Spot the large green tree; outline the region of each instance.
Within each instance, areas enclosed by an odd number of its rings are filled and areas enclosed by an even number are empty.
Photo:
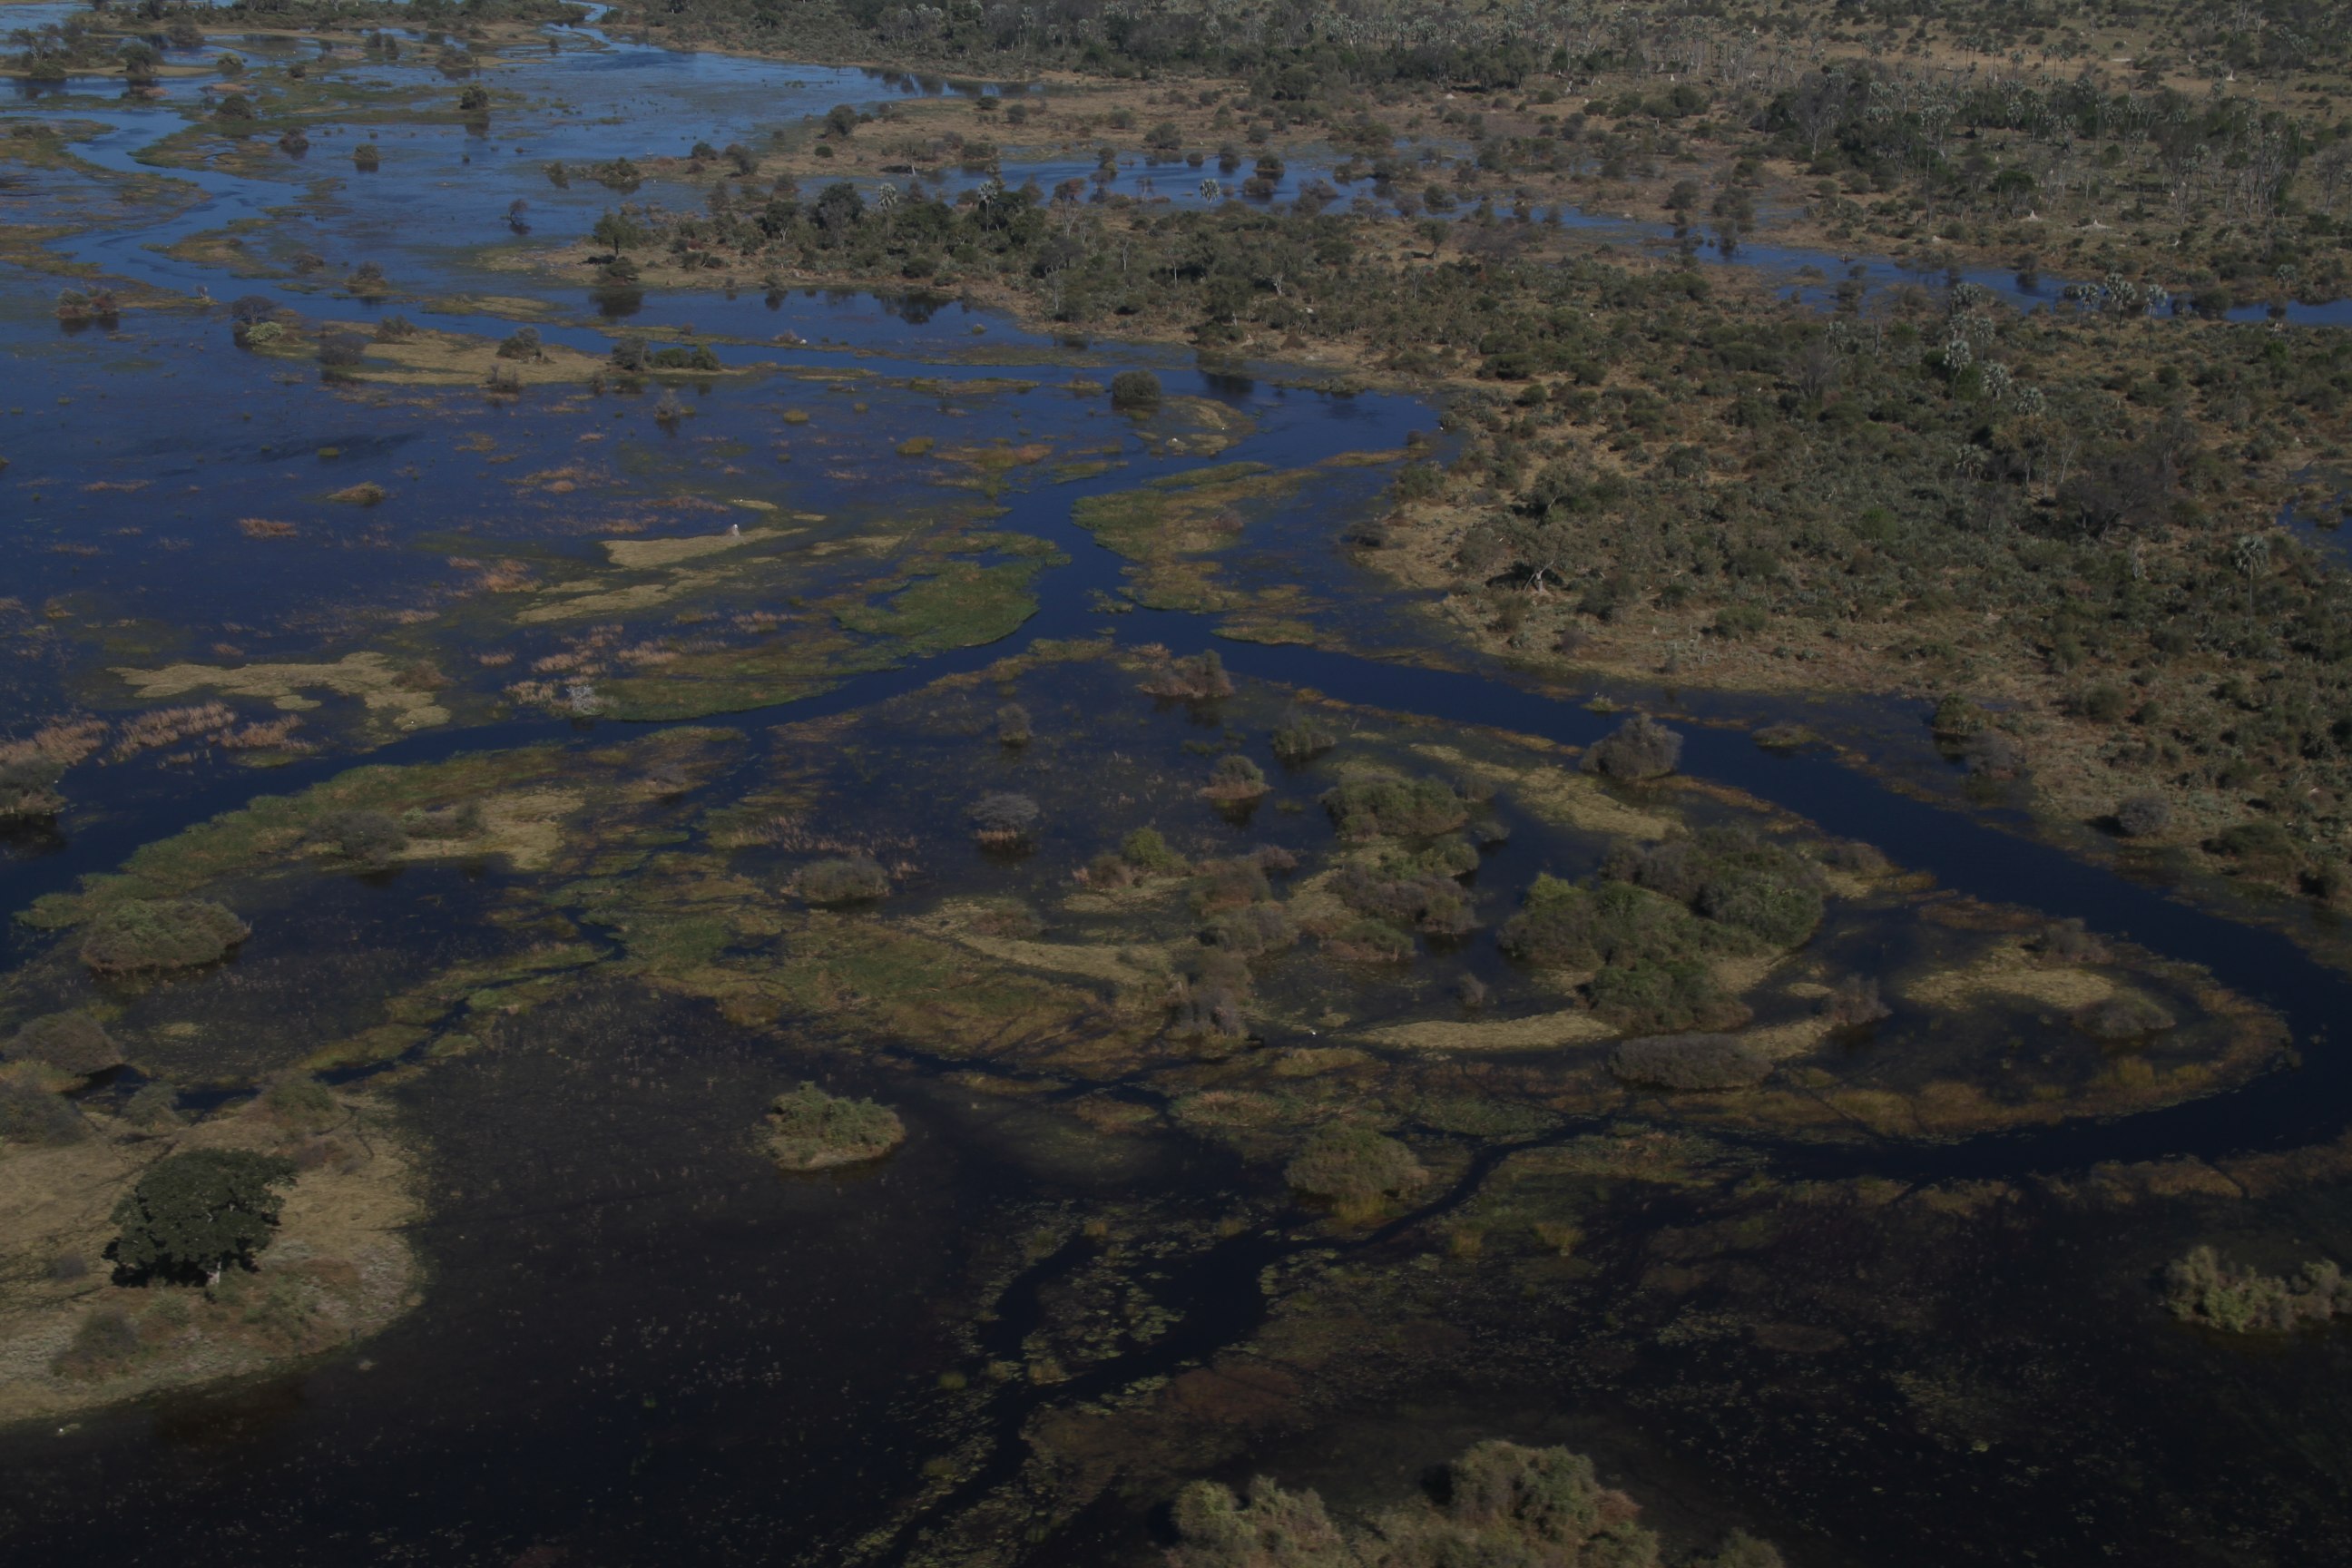
[[[232,1264],[247,1265],[269,1243],[284,1201],[277,1188],[295,1179],[295,1165],[285,1157],[246,1151],[206,1149],[172,1154],[151,1167],[116,1206],[112,1217],[121,1231],[110,1251],[121,1270],[142,1279],[213,1279]]]

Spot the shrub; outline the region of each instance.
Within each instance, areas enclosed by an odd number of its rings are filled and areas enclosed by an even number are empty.
[[[1642,714],[1634,715],[1612,734],[1594,743],[1586,752],[1581,764],[1584,771],[1623,781],[1647,780],[1672,773],[1677,765],[1683,742],[1681,735]]]
[[[1171,659],[1143,686],[1145,692],[1155,696],[1190,701],[1212,700],[1233,695],[1234,687],[1215,650],[1209,649],[1195,657]]]
[[[1320,798],[1341,837],[1360,841],[1379,837],[1423,837],[1456,830],[1468,820],[1468,805],[1446,784],[1433,779],[1406,780],[1391,774],[1366,773],[1347,779]]]
[[[1026,745],[1033,738],[1032,719],[1025,708],[1016,703],[1007,703],[997,710],[995,716],[998,739],[1003,745],[1016,747]]]
[[[1657,1037],[1623,1042],[1611,1054],[1610,1069],[1622,1081],[1645,1087],[1699,1091],[1717,1091],[1754,1087],[1773,1071],[1773,1062],[1731,1036],[1703,1034]]]
[[[1133,413],[1148,412],[1159,406],[1162,397],[1160,384],[1153,374],[1142,371],[1126,371],[1114,375],[1110,384],[1110,401],[1114,409]]]
[[[1352,910],[1389,924],[1444,936],[1459,936],[1476,928],[1474,897],[1450,876],[1438,871],[1411,871],[1392,877],[1363,866],[1349,866],[1333,880],[1330,890]]]
[[[1219,759],[1213,768],[1210,779],[1202,793],[1211,800],[1224,801],[1255,800],[1267,792],[1268,786],[1264,773],[1253,760],[1241,754],[1230,754]]]
[[[1309,717],[1293,714],[1282,726],[1272,732],[1270,744],[1276,757],[1287,766],[1299,766],[1329,750],[1337,743],[1333,733]]]
[[[1267,900],[1274,895],[1265,873],[1253,858],[1235,858],[1204,862],[1191,898],[1195,912],[1205,916],[1219,910]]]
[[[416,335],[417,328],[404,316],[394,313],[386,316],[377,323],[373,334],[376,342],[388,343],[408,342]]]
[[[2137,838],[2156,837],[2166,832],[2171,825],[2173,815],[2171,805],[2164,797],[2151,794],[2138,794],[2125,798],[2118,805],[2115,815],[2118,831],[2126,837]]]
[[[0,1079],[0,1144],[19,1144],[35,1147],[55,1147],[79,1142],[90,1130],[78,1109],[66,1099],[29,1083]]]
[[[1285,1168],[1286,1178],[1294,1190],[1332,1205],[1344,1217],[1357,1217],[1378,1207],[1383,1198],[1410,1190],[1427,1180],[1427,1173],[1404,1144],[1362,1127],[1337,1125],[1319,1130]]]
[[[2074,1016],[2075,1025],[2095,1038],[2107,1042],[2119,1042],[2142,1038],[2175,1027],[2177,1021],[2168,1011],[2147,998],[2126,994],[2112,996],[2080,1009]]]
[[[2066,963],[2093,963],[2106,962],[2110,955],[2107,946],[2096,934],[2089,932],[2079,917],[2055,921],[2042,932],[2037,943],[2039,950],[2046,955]]]
[[[323,819],[312,835],[315,841],[330,846],[336,854],[373,870],[383,870],[394,864],[408,845],[408,834],[397,819],[383,812],[370,810],[352,810],[334,813]]]
[[[5,1055],[9,1061],[35,1060],[68,1073],[87,1077],[121,1066],[126,1058],[98,1020],[85,1012],[73,1011],[44,1016],[24,1025],[10,1042]]]
[[[139,1087],[124,1104],[123,1118],[135,1127],[153,1131],[175,1126],[181,1121],[177,1109],[178,1092],[172,1085],[160,1081],[151,1081]]]
[[[794,892],[810,904],[829,906],[871,901],[884,898],[889,891],[889,876],[883,867],[868,857],[822,859],[803,868],[794,880]]]
[[[371,141],[359,143],[352,149],[352,161],[357,171],[371,173],[377,171],[381,163],[381,153],[375,143]]]
[[[1958,694],[1948,694],[1939,700],[1929,720],[1931,731],[1940,739],[1960,740],[1986,727],[1988,717],[1982,708]]]
[[[123,1274],[133,1279],[199,1280],[215,1277],[231,1265],[251,1266],[252,1258],[269,1244],[284,1199],[275,1189],[294,1180],[295,1166],[284,1157],[240,1150],[204,1149],[171,1154],[149,1168],[111,1215],[121,1232],[108,1252]]]
[[[969,814],[975,837],[983,845],[997,848],[1013,848],[1029,842],[1041,820],[1043,812],[1037,802],[1027,795],[1005,792],[988,795],[973,805]]]
[[[496,353],[499,358],[509,360],[536,361],[545,358],[541,333],[536,327],[525,325],[502,340]]]
[[[769,1108],[764,1136],[766,1151],[778,1163],[793,1170],[810,1171],[880,1158],[905,1142],[904,1123],[893,1110],[872,1100],[833,1096],[806,1081],[794,1090],[777,1096]]]
[[[108,909],[92,922],[79,952],[82,962],[97,973],[114,974],[193,967],[218,962],[249,934],[249,928],[219,903],[204,900],[131,900]]]

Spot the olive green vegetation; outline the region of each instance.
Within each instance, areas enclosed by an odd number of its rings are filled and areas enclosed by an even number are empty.
[[[896,1112],[872,1100],[832,1096],[812,1083],[804,1082],[794,1090],[777,1096],[769,1108],[763,1141],[770,1156],[788,1170],[809,1171],[877,1159],[905,1141],[905,1129]]]
[[[255,1255],[268,1247],[284,1199],[276,1189],[295,1180],[295,1166],[289,1158],[243,1150],[202,1149],[168,1155],[147,1169],[117,1205],[112,1217],[121,1233],[109,1250],[121,1271],[140,1279],[201,1281],[234,1266],[250,1267]]]
[[[2293,1279],[2266,1275],[2223,1260],[2210,1246],[2199,1246],[2169,1266],[2165,1276],[2165,1297],[2173,1312],[2183,1320],[2231,1333],[2290,1331],[2352,1310],[2352,1286],[2336,1265],[2326,1260],[2306,1264]]]
[[[1639,1508],[1630,1497],[1601,1485],[1589,1458],[1570,1451],[1488,1439],[1449,1464],[1431,1494],[1387,1510],[1360,1524],[1333,1520],[1317,1492],[1290,1492],[1260,1476],[1240,1495],[1214,1482],[1196,1482],[1178,1496],[1171,1514],[1179,1542],[1169,1556],[1175,1568],[1444,1568],[1455,1564],[1542,1564],[1546,1568],[1656,1568],[1664,1562],[1656,1535],[1637,1522]],[[1736,1531],[1716,1553],[1675,1560],[1695,1568],[1780,1568],[1782,1560],[1772,1546]]]
[[[1285,1179],[1298,1192],[1330,1204],[1343,1218],[1360,1217],[1378,1209],[1385,1199],[1407,1192],[1427,1180],[1427,1174],[1406,1145],[1364,1127],[1335,1126],[1319,1131],[1285,1168]]]

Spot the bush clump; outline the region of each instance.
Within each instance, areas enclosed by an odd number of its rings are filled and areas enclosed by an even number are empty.
[[[1166,873],[1182,870],[1188,865],[1184,858],[1171,848],[1158,828],[1146,826],[1132,830],[1121,839],[1119,856],[1129,865],[1144,873]]]
[[[1878,981],[1874,977],[1853,975],[1846,977],[1820,1003],[1820,1010],[1835,1028],[1856,1029],[1892,1016],[1892,1010],[1884,1001]]]
[[[1312,719],[1302,715],[1295,715],[1271,734],[1271,747],[1276,757],[1286,765],[1295,767],[1302,765],[1332,748],[1337,742],[1333,733]]]
[[[1491,1439],[1478,1444],[1447,1467],[1429,1494],[1381,1512],[1357,1529],[1335,1522],[1315,1491],[1290,1492],[1260,1476],[1240,1495],[1215,1482],[1196,1482],[1181,1492],[1171,1512],[1178,1542],[1168,1553],[1171,1568],[1660,1568],[1657,1538],[1636,1522],[1639,1509],[1628,1496],[1601,1485],[1590,1459],[1562,1447],[1535,1448]],[[1781,1568],[1782,1560],[1771,1545],[1736,1531],[1715,1553],[1691,1560],[1688,1568]]]
[[[2335,1262],[2320,1261],[2305,1265],[2294,1279],[2263,1274],[2228,1263],[2210,1247],[2199,1246],[2168,1267],[2164,1290],[2168,1307],[2179,1318],[2228,1332],[2286,1331],[2352,1310],[2352,1284]]]
[[[82,963],[100,974],[119,974],[187,968],[216,963],[250,934],[250,928],[222,905],[209,900],[130,900],[107,910],[93,921],[79,951]]]
[[[66,770],[62,764],[38,755],[0,763],[0,822],[15,818],[45,818],[56,816],[67,804],[55,788]]]
[[[19,1144],[30,1147],[55,1147],[77,1142],[89,1134],[89,1126],[72,1102],[33,1083],[0,1079],[0,1144]]]
[[[323,819],[314,832],[314,840],[330,847],[336,855],[373,870],[387,869],[407,847],[410,836],[398,819],[386,813],[373,810],[352,810],[335,813]]]
[[[1591,889],[1540,873],[1527,893],[1520,911],[1505,923],[1499,936],[1506,951],[1540,968],[1580,970],[1688,956],[1700,951],[1706,939],[1697,922],[1675,900],[1623,881],[1606,881]]]
[[[68,1346],[51,1360],[50,1372],[58,1378],[75,1382],[97,1382],[121,1373],[142,1349],[140,1336],[129,1314],[118,1307],[100,1307],[82,1319]]]
[[[835,906],[873,901],[886,897],[891,883],[887,870],[869,857],[825,858],[804,867],[794,879],[793,889],[802,899],[812,905]]]
[[[1610,1069],[1621,1081],[1643,1087],[1683,1090],[1717,1091],[1754,1087],[1771,1073],[1774,1063],[1731,1035],[1697,1034],[1654,1037],[1623,1042],[1611,1054]]]
[[[1026,746],[1034,735],[1031,717],[1026,709],[1018,703],[1007,703],[998,709],[995,715],[998,739],[1001,744],[1010,747]]]
[[[1468,821],[1469,806],[1448,784],[1434,779],[1408,780],[1386,773],[1365,773],[1347,779],[1319,798],[1342,837],[1360,841],[1381,837],[1418,838],[1453,832]]]
[[[68,1011],[38,1017],[23,1026],[9,1043],[5,1055],[7,1061],[36,1061],[75,1076],[89,1077],[123,1065],[124,1055],[98,1020],[85,1012]]]
[[[2121,1042],[2144,1038],[2174,1027],[2178,1021],[2171,1013],[2148,998],[2126,994],[2108,997],[2082,1008],[2074,1016],[2077,1028],[2104,1042]]]
[[[1581,762],[1583,771],[1626,782],[1635,782],[1660,777],[1675,771],[1684,742],[1681,735],[1643,714],[1636,714],[1614,731],[1588,749]]]
[[[250,1268],[255,1256],[270,1243],[284,1201],[277,1189],[295,1180],[295,1166],[289,1159],[242,1150],[204,1149],[171,1154],[149,1168],[112,1212],[121,1233],[107,1251],[122,1275],[134,1279],[167,1279],[192,1282],[214,1279],[233,1264]]]
[[[1204,701],[1232,696],[1235,689],[1216,651],[1212,648],[1193,657],[1169,660],[1143,687],[1144,691],[1154,696],[1187,701]]]
[[[1408,1191],[1427,1180],[1427,1173],[1403,1143],[1360,1126],[1336,1125],[1319,1130],[1285,1168],[1286,1178],[1295,1191],[1328,1203],[1344,1217],[1359,1217],[1378,1208],[1385,1198]]]
[[[1213,768],[1210,779],[1201,793],[1211,801],[1234,802],[1255,800],[1267,793],[1268,785],[1263,770],[1250,758],[1238,754],[1230,754],[1219,759]]]
[[[1162,398],[1162,390],[1157,376],[1145,371],[1126,371],[1114,375],[1110,384],[1110,402],[1115,409],[1129,413],[1148,412],[1158,407]]]
[[[805,1081],[794,1090],[777,1096],[768,1110],[762,1142],[771,1158],[790,1170],[811,1171],[877,1159],[889,1152],[905,1141],[905,1127],[895,1111],[872,1100],[834,1096]]]
[[[2138,794],[2125,798],[2118,804],[2116,813],[2116,827],[2123,837],[2133,838],[2151,837],[2163,834],[2171,825],[2173,813],[2169,803],[2162,796],[2151,794]]]
[[[1398,964],[1412,963],[1417,952],[1413,938],[1390,922],[1367,917],[1349,921],[1323,939],[1324,951],[1343,961],[1371,963]]]
[[[1610,858],[1603,873],[1612,879],[1628,881],[1672,898],[1708,919],[1774,948],[1791,948],[1808,940],[1825,912],[1816,870],[1799,855],[1741,827],[1711,827],[1649,847],[1620,851]]]
[[[1030,843],[1042,818],[1042,808],[1033,797],[1024,794],[1006,792],[988,795],[973,805],[969,815],[976,839],[990,848],[1009,849],[1020,847]]]

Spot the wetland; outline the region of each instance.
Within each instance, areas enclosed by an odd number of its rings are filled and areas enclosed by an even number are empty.
[[[683,0],[660,10],[534,1],[5,4],[14,92],[0,113],[0,1547],[28,1561],[915,1565],[1615,1563],[1754,1568],[2079,1560],[2320,1565],[2351,1555],[2352,1103],[2347,574],[2348,37],[2326,7],[1682,7],[1298,15]]]

